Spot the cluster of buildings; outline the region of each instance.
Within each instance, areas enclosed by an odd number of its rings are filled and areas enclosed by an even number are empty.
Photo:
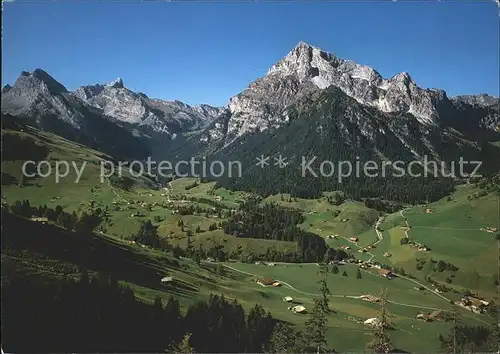
[[[302,305],[298,305],[294,306],[289,306],[288,309],[289,310],[295,313],[303,314],[307,313],[307,312],[306,308]],[[290,303],[294,302],[293,301],[293,298],[289,296],[286,296],[281,299],[285,302]]]
[[[469,310],[474,313],[481,314],[486,312],[489,305],[488,301],[483,300],[469,296],[467,296],[455,302],[456,305],[463,307]]]
[[[360,249],[359,250],[360,253],[365,253],[369,251],[371,249],[373,249],[377,247],[375,246],[377,245],[373,244]]]
[[[426,252],[430,251],[430,248],[425,245],[415,241],[413,241],[410,239],[408,239],[407,245],[408,245],[413,248],[417,248],[418,251]]]

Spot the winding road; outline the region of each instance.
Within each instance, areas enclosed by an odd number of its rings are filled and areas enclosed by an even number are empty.
[[[425,285],[419,282],[414,279],[401,275],[398,274],[398,276],[416,284],[426,289],[435,295],[441,298],[446,301],[450,302],[451,300],[437,292]],[[404,210],[406,210],[405,208],[399,212],[402,217],[406,220],[406,218],[403,213]],[[408,227],[405,231],[405,237],[408,238],[409,238],[408,231],[409,233],[409,231]]]
[[[379,232],[379,227],[383,220],[383,216],[380,216],[377,221],[374,228],[375,228],[376,235],[378,240],[368,246],[376,245],[382,241],[383,239],[383,234],[380,230]],[[371,256],[370,258],[368,261],[368,262],[372,261],[375,256],[373,253],[369,252],[366,253]]]
[[[375,230],[378,240],[371,245],[375,245],[377,244],[383,240],[383,235],[381,231],[379,231],[379,227],[383,220],[383,216],[379,217],[375,225]]]
[[[402,303],[394,301],[388,300],[386,302],[396,305],[401,306],[421,309],[436,310],[443,310],[441,309],[432,307],[417,305]],[[305,292],[300,290],[288,283],[278,279],[275,280],[278,281],[282,284],[294,291],[304,295],[311,296],[322,296],[318,293],[311,293]],[[224,263],[219,263],[223,266],[236,272],[247,275],[255,277],[261,276],[256,274],[240,270]],[[356,299],[362,301],[364,301],[360,295],[331,294],[330,296],[334,298],[345,298]],[[296,263],[280,263],[285,264],[296,265]],[[308,265],[315,265],[315,263],[308,263]],[[212,263],[207,261],[202,261],[206,263]],[[301,265],[305,265],[302,262]]]
[[[399,213],[400,213],[401,217],[406,220],[406,218],[403,213],[404,212],[402,211],[406,209],[402,209]],[[407,228],[406,227],[405,233],[405,237],[408,238],[409,238],[408,233],[409,229]]]
[[[119,194],[111,184],[110,179],[106,176],[104,176],[106,179],[108,183],[108,185],[113,193],[120,199],[125,202],[129,202]]]

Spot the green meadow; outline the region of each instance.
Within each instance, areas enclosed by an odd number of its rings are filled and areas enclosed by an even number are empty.
[[[210,292],[236,299],[248,309],[258,302],[275,317],[302,327],[308,318],[308,314],[296,314],[288,310],[289,304],[281,300],[289,295],[309,309],[318,295],[319,282],[325,275],[331,294],[330,308],[334,310],[328,317],[328,343],[338,351],[362,351],[370,338],[370,330],[362,322],[368,318],[377,316],[380,305],[355,298],[361,295],[379,295],[386,289],[391,322],[395,328],[389,334],[397,347],[414,352],[434,352],[439,348],[438,334],[447,332],[449,324],[441,322],[425,323],[414,318],[419,313],[427,313],[436,309],[450,310],[450,300],[456,300],[465,289],[492,300],[497,293],[494,278],[498,273],[498,243],[493,234],[480,229],[487,227],[500,228],[499,197],[492,194],[468,200],[478,190],[470,185],[457,188],[451,197],[423,206],[410,206],[401,212],[384,216],[381,225],[383,239],[367,253],[359,253],[358,249],[378,241],[374,226],[381,213],[366,207],[363,202],[347,201],[338,206],[330,204],[325,196],[317,199],[302,199],[280,194],[267,197],[262,202],[274,202],[283,207],[299,209],[305,218],[301,228],[324,237],[330,247],[350,246],[353,255],[358,259],[375,261],[392,267],[403,268],[413,279],[398,277],[389,280],[380,276],[377,269],[361,270],[361,280],[356,277],[357,265],[339,265],[339,274],[334,274],[329,265],[325,274],[317,264],[289,264],[277,263],[273,266],[240,263],[233,261],[217,264],[204,261],[200,264],[187,259],[175,259],[169,254],[126,242],[137,232],[142,221],[151,220],[157,227],[158,235],[183,248],[188,245],[188,232],[192,233],[191,241],[194,247],[208,247],[215,243],[223,246],[226,251],[247,250],[263,255],[268,249],[283,251],[298,249],[295,243],[261,239],[240,238],[225,234],[221,227],[209,232],[209,227],[225,220],[225,212],[235,211],[248,195],[244,192],[217,188],[215,182],[201,183],[195,178],[174,179],[167,187],[155,185],[151,179],[124,174],[134,183],[125,189],[106,179],[102,183],[99,177],[101,161],[109,159],[106,155],[48,133],[28,130],[24,132],[1,131],[31,139],[48,149],[47,159],[54,165],[57,161],[68,160],[78,164],[87,163],[79,183],[74,183],[77,173],[73,170],[58,183],[52,177],[29,179],[19,186],[22,161],[2,161],[2,171],[15,178],[16,182],[2,185],[2,201],[8,203],[28,198],[32,206],[45,205],[53,208],[59,204],[67,211],[82,212],[92,206],[109,209],[109,219],[97,228],[95,240],[83,242],[54,225],[58,246],[54,249],[32,250],[41,254],[24,260],[15,249],[9,248],[1,256],[34,272],[59,274],[50,264],[77,264],[61,250],[93,249],[104,264],[113,264],[111,270],[121,282],[130,285],[138,298],[150,302],[158,295],[164,299],[171,295],[177,297],[183,306],[206,297]],[[464,310],[462,314],[466,323],[485,325],[490,320],[487,316],[473,314]],[[421,285],[432,288],[427,277],[451,288],[439,296],[427,289],[415,290]],[[400,243],[407,230],[409,238],[430,247],[430,251],[424,252]],[[201,207],[209,211],[192,215],[178,215],[178,208],[189,205]],[[431,260],[452,263],[459,270],[439,272],[433,269]],[[272,278],[281,282],[280,287],[262,287],[253,280],[260,277]],[[161,284],[162,276],[173,276],[174,284]],[[210,210],[216,201],[224,211],[219,214]],[[427,262],[423,269],[417,270],[417,260]],[[358,237],[357,245],[348,241],[348,237]],[[405,217],[411,226],[409,230],[405,228]],[[101,271],[99,267],[90,270]]]

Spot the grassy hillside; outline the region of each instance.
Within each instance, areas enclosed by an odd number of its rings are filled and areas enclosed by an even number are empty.
[[[494,193],[469,200],[471,196],[478,192],[477,187],[469,185],[458,188],[454,194],[437,202],[422,206],[413,206],[401,212],[388,216],[381,226],[383,230],[384,238],[377,249],[378,258],[381,259],[384,252],[390,252],[392,257],[384,258],[386,262],[397,267],[402,267],[407,271],[421,278],[428,276],[458,290],[468,289],[490,298],[494,298],[497,292],[497,286],[495,280],[498,276],[498,242],[495,238],[495,233],[490,233],[480,229],[488,227],[499,228],[499,197]],[[417,263],[416,259],[427,260],[440,260],[451,263],[460,269],[454,272],[446,271],[441,272],[432,270],[429,265],[418,272],[416,268]],[[422,252],[407,245],[401,245],[400,240],[404,237],[406,230],[411,239],[426,245],[431,249],[427,252]],[[411,226],[411,230],[405,227],[405,217]]]
[[[61,205],[72,210],[78,210],[91,201],[95,202],[96,206],[110,204],[114,201],[120,200],[124,196],[131,196],[136,194],[136,189],[153,187],[153,182],[146,178],[135,178],[128,173],[128,169],[123,169],[123,176],[132,180],[133,184],[131,191],[120,189],[120,195],[114,192],[113,184],[105,178],[101,183],[100,170],[102,161],[115,161],[112,157],[50,133],[45,133],[26,126],[20,131],[2,129],[3,150],[20,149],[26,144],[37,146],[42,153],[39,159],[49,161],[53,172],[57,164],[66,161],[71,165],[66,177],[61,177],[57,183],[54,172],[47,177],[24,178],[22,187],[18,186],[22,179],[22,164],[31,157],[23,155],[22,150],[18,156],[13,152],[3,156],[2,163],[2,199],[7,201],[12,200],[18,200],[29,197],[33,204],[45,204],[49,206]],[[72,164],[76,165],[79,170],[86,164],[80,178],[76,184],[78,176]],[[40,170],[44,173],[49,172],[45,166]],[[65,173],[65,167],[61,166],[61,174]]]
[[[189,233],[193,248],[221,245],[229,254],[247,251],[263,255],[270,249],[283,252],[296,250],[297,244],[292,242],[244,238],[225,234],[220,225],[248,197],[246,193],[217,188],[214,182],[203,183],[193,178],[177,179],[163,187],[146,178],[136,178],[125,172],[128,184],[112,178],[99,181],[100,162],[111,157],[53,135],[25,127],[21,130],[2,130],[2,137],[12,144],[28,144],[40,159],[49,160],[54,167],[58,161],[69,160],[77,164],[88,163],[78,184],[74,182],[78,174],[73,170],[57,184],[53,176],[45,178],[21,179],[21,164],[30,157],[22,154],[10,154],[2,160],[2,202],[8,204],[27,198],[32,206],[46,205],[51,208],[61,205],[65,211],[79,213],[92,207],[106,209],[108,217],[95,229],[93,237],[83,238],[52,223],[42,224],[7,214],[3,224],[2,247],[2,265],[20,267],[36,274],[79,277],[82,266],[93,272],[107,272],[132,288],[138,298],[151,303],[157,295],[164,299],[173,294],[184,306],[207,297],[210,292],[236,299],[247,309],[259,303],[275,317],[302,327],[310,316],[292,313],[281,297],[290,296],[310,310],[318,293],[321,268],[316,264],[290,264],[276,263],[275,267],[230,261],[218,264],[204,260],[199,263],[128,241],[138,232],[141,221],[150,220],[156,226],[159,237],[167,239],[170,245],[187,248]],[[328,266],[327,282],[332,294],[330,305],[337,312],[328,316],[328,341],[337,351],[362,351],[370,338],[369,329],[361,322],[378,314],[379,305],[358,299],[360,295],[377,295],[387,288],[391,322],[395,325],[391,337],[398,348],[420,352],[433,352],[439,347],[438,334],[447,332],[449,323],[435,321],[427,323],[415,319],[416,315],[438,309],[448,311],[451,307],[450,301],[459,299],[466,289],[491,300],[495,295],[494,278],[497,274],[498,244],[493,234],[479,229],[487,227],[499,227],[498,197],[492,193],[480,197],[475,186],[459,187],[452,196],[425,206],[411,206],[401,212],[383,216],[381,226],[383,240],[378,240],[375,225],[381,214],[360,202],[348,201],[337,206],[330,203],[326,195],[316,199],[293,198],[286,194],[267,197],[261,203],[274,202],[282,207],[298,209],[305,218],[300,228],[325,238],[329,246],[336,249],[343,245],[349,245],[354,256],[363,260],[370,259],[392,267],[403,268],[409,277],[382,278],[374,268],[361,271],[361,279],[357,279],[357,265],[339,265],[338,275]],[[486,325],[491,318],[462,310],[464,322],[471,325]],[[431,250],[425,253],[400,242],[407,232],[410,239],[428,246]],[[270,277],[282,282],[281,287],[262,287],[253,280],[259,277]],[[457,266],[457,271],[435,271],[438,260]],[[436,293],[430,279],[449,286],[450,292]],[[200,208],[201,212],[183,215],[178,211],[186,207]],[[367,253],[358,253],[358,249],[377,242],[376,246]],[[162,285],[160,278],[172,275],[174,282]],[[348,237],[359,237],[357,245],[348,241]],[[427,263],[418,271],[416,265]],[[406,219],[411,228],[406,230]]]
[[[158,295],[165,300],[168,295],[174,295],[185,305],[207,296],[209,292],[220,294],[237,299],[246,309],[258,302],[277,318],[303,327],[308,316],[293,313],[286,308],[290,305],[282,301],[282,297],[291,296],[307,308],[311,308],[313,299],[318,296],[319,267],[315,265],[279,264],[274,267],[236,263],[225,263],[223,272],[217,271],[216,264],[204,263],[200,266],[189,260],[176,260],[161,252],[128,244],[122,240],[99,236],[83,239],[54,225],[44,225],[5,213],[2,260],[3,266],[16,265],[40,274],[72,276],[78,278],[82,266],[93,272],[103,272],[111,274],[121,282],[128,284],[135,292],[137,297],[150,302]],[[364,272],[361,280],[355,278],[356,267],[346,266],[341,269],[347,271],[348,277],[331,273],[326,276],[333,296],[329,306],[337,312],[329,316],[329,343],[339,350],[362,350],[368,339],[366,335],[369,331],[363,324],[357,322],[378,315],[378,305],[354,298],[343,297],[367,294],[378,295],[383,287],[388,289],[389,309],[395,329],[391,335],[396,344],[403,348],[407,347],[412,335],[418,333],[430,338],[416,348],[423,351],[433,350],[438,344],[436,334],[447,330],[446,323],[423,323],[413,318],[417,313],[435,308],[448,309],[450,305],[429,293],[415,291],[412,284],[402,279],[386,280],[374,273]],[[287,283],[279,287],[262,287],[253,281],[256,276],[275,278]],[[164,276],[173,276],[174,283],[162,284],[159,280]],[[481,319],[464,314],[469,322],[479,324]]]

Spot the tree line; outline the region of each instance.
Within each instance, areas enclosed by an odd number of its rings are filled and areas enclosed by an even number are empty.
[[[299,249],[295,254],[294,258],[298,261],[307,262],[318,262],[323,260],[324,255],[328,248],[323,238],[315,234],[303,230],[297,226],[304,221],[304,218],[299,210],[282,208],[273,203],[268,203],[260,205],[258,199],[250,199],[240,206],[239,212],[235,213],[226,221],[222,223],[225,233],[238,237],[255,238],[282,241],[296,242]]]
[[[222,296],[210,294],[207,300],[199,300],[182,311],[178,301],[172,297],[164,299],[157,296],[152,304],[139,301],[128,286],[120,284],[113,276],[98,273],[91,277],[84,268],[77,280],[68,276],[60,278],[27,275],[2,261],[3,274],[2,279],[2,339],[3,349],[9,352],[158,352],[173,351],[186,333],[190,334],[189,346],[197,352],[261,352],[268,347],[276,320],[258,304],[246,312],[237,301],[226,299]]]
[[[369,208],[374,209],[381,212],[388,213],[394,213],[402,209],[403,209],[403,205],[400,203],[383,200],[379,198],[366,198],[364,201],[365,206]]]
[[[92,233],[93,229],[99,225],[103,219],[108,219],[107,206],[104,210],[98,207],[94,208],[93,203],[90,204],[89,210],[83,211],[79,214],[75,212],[69,213],[63,210],[62,206],[58,205],[54,208],[47,207],[47,205],[42,205],[38,207],[31,206],[29,200],[26,199],[21,201],[16,201],[11,205],[9,207],[9,211],[13,214],[29,218],[35,217],[40,218],[45,218],[49,221],[51,221],[69,231],[74,231],[80,234],[87,234]]]

